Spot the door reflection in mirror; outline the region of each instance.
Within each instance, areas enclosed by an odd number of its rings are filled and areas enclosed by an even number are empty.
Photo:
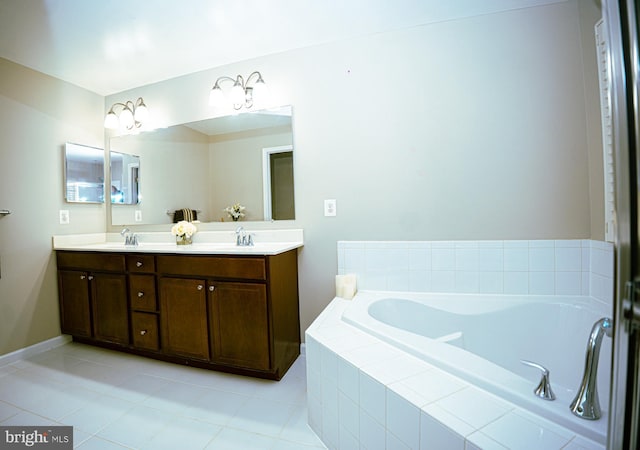
[[[111,185],[111,204],[138,204],[140,201],[140,158],[139,156],[122,153],[115,151],[110,151]]]
[[[295,220],[294,193],[293,166],[293,146],[288,145],[286,146],[263,148],[263,183],[264,205],[264,220]]]

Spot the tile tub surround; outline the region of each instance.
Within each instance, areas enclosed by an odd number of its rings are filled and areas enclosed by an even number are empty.
[[[357,274],[358,289],[388,291],[477,293],[565,295],[587,295],[612,305],[613,297],[613,273],[614,259],[613,244],[594,240],[494,240],[490,241],[338,241],[338,275]]]
[[[349,301],[336,297],[305,332],[309,423],[330,449],[464,449],[502,449],[509,448],[546,449],[603,449],[605,445],[587,439],[540,416],[536,416],[351,326],[341,320],[342,313]],[[338,241],[338,274],[356,274],[359,290],[426,292],[569,295],[589,296],[596,302],[613,305],[613,244],[591,240],[529,240],[497,241]]]
[[[505,449],[521,448],[547,450],[554,449],[605,449],[603,445],[584,438],[539,416],[534,415],[445,372],[343,322],[340,316],[350,302],[336,297],[306,331],[307,397],[310,427],[318,434],[329,449],[418,449],[422,450]]]

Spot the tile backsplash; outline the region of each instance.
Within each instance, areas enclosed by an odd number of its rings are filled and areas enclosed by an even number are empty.
[[[396,291],[563,295],[588,295],[610,304],[613,299],[614,255],[612,243],[591,240],[493,240],[489,241],[338,241],[338,274],[357,274],[358,289]]]

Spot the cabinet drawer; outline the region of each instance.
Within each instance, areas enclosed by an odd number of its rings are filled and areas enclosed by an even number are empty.
[[[151,273],[155,272],[155,259],[154,255],[127,255],[126,262],[128,272],[141,273]]]
[[[123,254],[85,252],[67,251],[57,251],[57,264],[59,268],[71,268],[94,271],[105,271],[124,272],[125,266],[125,259]]]
[[[159,350],[158,318],[156,314],[137,312],[133,312],[131,317],[132,321],[133,343],[134,347],[150,350]]]
[[[129,275],[129,291],[130,305],[132,310],[157,311],[155,276],[153,275]]]
[[[222,257],[200,256],[157,256],[157,263],[158,272],[164,274],[240,279],[266,280],[266,267],[264,258],[260,257]]]

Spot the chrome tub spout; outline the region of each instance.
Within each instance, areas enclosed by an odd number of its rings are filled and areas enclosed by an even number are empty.
[[[570,406],[570,408],[573,414],[584,419],[593,420],[598,420],[601,416],[601,411],[597,389],[597,374],[600,349],[603,337],[606,335],[612,337],[612,319],[608,318],[602,318],[595,323],[591,331],[587,347],[584,374],[577,394]]]

